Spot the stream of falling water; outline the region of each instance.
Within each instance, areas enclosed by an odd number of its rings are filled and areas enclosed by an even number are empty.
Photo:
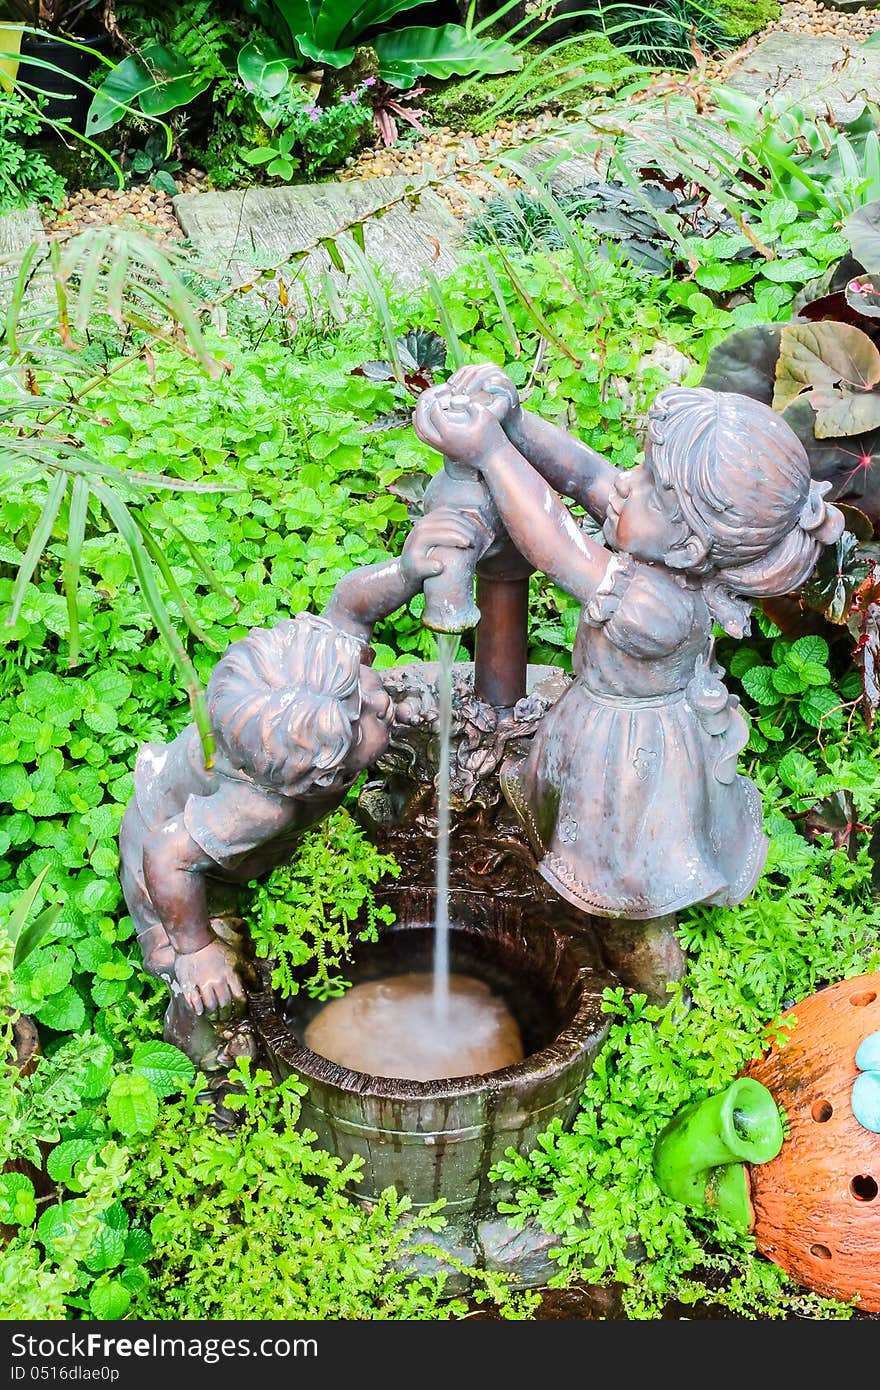
[[[478,978],[449,973],[449,856],[453,667],[459,644],[458,634],[438,635],[438,742],[436,878],[436,895],[433,970],[401,973],[356,984],[341,997],[326,1004],[305,1029],[305,1045],[332,1061],[370,1075],[422,1081],[479,1074],[511,1066],[523,1059],[524,1051],[519,1025],[504,999]]]
[[[433,1014],[436,1026],[445,1027],[449,1021],[449,852],[453,667],[459,644],[458,634],[442,634],[438,635],[439,672],[438,677],[438,750],[436,875],[435,937],[433,969]]]

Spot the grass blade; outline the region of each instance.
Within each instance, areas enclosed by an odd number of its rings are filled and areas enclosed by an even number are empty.
[[[80,655],[80,631],[77,602],[82,548],[84,540],[89,497],[89,484],[81,474],[73,478],[69,511],[67,543],[63,567],[63,584],[67,607],[69,637],[68,665],[73,668],[78,664]]]
[[[68,479],[64,472],[58,471],[49,484],[45,503],[19,568],[10,598],[10,606],[6,626],[13,626],[18,618],[26,590],[49,539],[67,489]]]

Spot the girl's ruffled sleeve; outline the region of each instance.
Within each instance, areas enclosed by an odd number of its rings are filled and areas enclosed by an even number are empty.
[[[626,654],[639,658],[649,658],[671,654],[689,637],[694,621],[694,601],[692,595],[676,583],[674,579],[661,571],[636,561],[629,555],[613,555],[602,579],[584,609],[584,620],[592,627],[604,626],[607,637]]]

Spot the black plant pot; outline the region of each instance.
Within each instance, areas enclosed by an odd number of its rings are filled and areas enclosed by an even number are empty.
[[[87,113],[93,97],[93,89],[86,85],[99,63],[92,53],[56,38],[45,38],[26,32],[22,37],[19,78],[28,84],[29,95],[35,95],[32,88],[37,88],[47,96],[43,114],[53,120],[69,118],[73,130],[84,134]],[[105,29],[77,37],[77,42],[102,54],[108,54],[113,41]],[[52,69],[40,68],[36,62],[52,64]]]

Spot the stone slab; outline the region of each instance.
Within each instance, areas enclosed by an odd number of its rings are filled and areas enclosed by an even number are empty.
[[[14,211],[0,217],[0,279],[5,281],[17,274],[20,261],[28,247],[36,240],[43,248],[48,244],[38,207],[32,206],[25,209]]]
[[[42,248],[48,245],[39,208],[32,206],[25,209],[14,211],[0,217],[0,309],[5,309],[12,286],[18,273],[23,254],[32,243],[38,242]]]
[[[725,76],[726,85],[759,99],[776,93],[819,114],[829,111],[835,123],[844,123],[858,116],[867,100],[880,101],[880,47],[864,48],[857,40],[850,43],[836,37],[778,32],[767,36],[746,56],[732,63]]]
[[[364,180],[344,180],[334,183],[181,194],[172,201],[183,232],[214,266],[228,273],[234,285],[250,284],[262,269],[273,267],[392,201],[405,191],[408,181],[403,175]],[[364,252],[380,278],[395,289],[414,289],[430,268],[440,278],[454,270],[459,261],[456,249],[461,239],[461,226],[438,197],[429,191],[421,195],[413,208],[406,199],[393,205],[380,217],[365,222]],[[347,316],[342,296],[347,276],[335,269],[327,252],[320,247],[282,271],[289,299],[304,312],[313,298],[326,296],[325,276],[337,293],[331,307],[339,319]],[[265,282],[263,292],[277,296],[277,279],[274,289]]]

